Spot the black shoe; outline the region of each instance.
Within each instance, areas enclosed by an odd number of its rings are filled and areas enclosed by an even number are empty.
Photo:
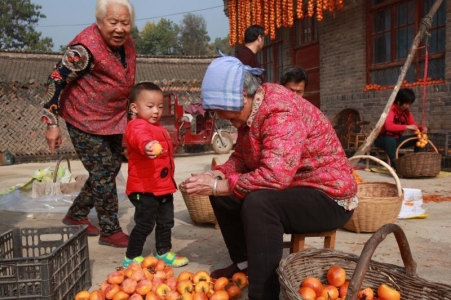
[[[235,263],[232,263],[231,265],[225,268],[215,270],[210,274],[211,278],[217,279],[221,277],[225,277],[229,279],[231,279],[233,275],[234,274],[238,272],[242,272],[246,274],[247,276],[247,268],[242,270],[241,271]]]

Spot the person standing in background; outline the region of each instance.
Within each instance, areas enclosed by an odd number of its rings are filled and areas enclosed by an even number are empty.
[[[62,58],[56,65],[48,79],[44,106],[41,119],[47,124],[45,138],[53,155],[63,142],[59,125],[59,117],[65,120],[66,126],[74,148],[81,161],[89,174],[87,181],[69,209],[62,222],[67,225],[88,225],[87,234],[93,236],[100,235],[99,244],[117,247],[127,247],[129,238],[121,229],[118,218],[118,201],[116,179],[122,163],[122,137],[126,126],[128,97],[135,82],[136,62],[136,51],[130,34],[134,24],[134,8],[129,0],[97,0],[95,13],[96,23],[89,26],[76,36],[68,45]],[[96,209],[100,230],[91,223],[87,217],[92,207]]]
[[[245,43],[241,50],[240,50],[236,56],[244,65],[247,65],[253,68],[259,68],[261,67],[260,63],[257,58],[257,53],[263,49],[264,45],[264,39],[265,35],[263,26],[257,25],[252,25],[245,30]]]
[[[299,67],[295,66],[294,67],[290,67],[285,70],[281,78],[280,84],[299,95],[303,98],[305,90],[308,84],[308,76],[305,70]]]

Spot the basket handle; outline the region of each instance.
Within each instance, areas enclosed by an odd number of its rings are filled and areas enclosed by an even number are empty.
[[[399,247],[401,256],[403,261],[406,273],[411,276],[417,277],[416,270],[417,264],[413,258],[406,236],[401,227],[395,224],[385,224],[375,232],[367,242],[366,242],[356,266],[348,288],[346,299],[349,300],[356,300],[373,254],[379,244],[385,239],[388,234],[392,233],[394,234]]]
[[[399,150],[402,146],[403,145],[407,142],[418,138],[416,137],[411,137],[401,142],[398,146],[395,153],[395,157],[397,160],[398,156],[398,152]],[[436,147],[432,142],[431,140],[427,139],[426,140],[428,141],[428,145],[431,145],[438,154],[438,149]]]
[[[369,159],[374,161],[380,164],[386,168],[390,173],[393,177],[397,186],[398,196],[401,197],[403,192],[399,178],[393,168],[383,161],[373,156],[369,155],[359,155],[349,158],[349,162],[350,161],[357,159]]]
[[[56,183],[57,179],[57,175],[59,168],[59,166],[62,160],[64,159],[66,160],[69,172],[71,172],[70,162],[67,156],[61,156],[58,160],[56,164],[56,165],[53,176],[53,183]]]

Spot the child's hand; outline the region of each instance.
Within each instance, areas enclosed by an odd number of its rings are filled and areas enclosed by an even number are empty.
[[[160,153],[161,155],[163,149],[161,145],[158,141],[154,140],[155,141],[150,141],[150,142],[146,144],[144,149],[147,156],[152,159],[156,158]]]

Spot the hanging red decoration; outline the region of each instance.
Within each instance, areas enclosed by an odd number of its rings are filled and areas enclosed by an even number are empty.
[[[294,23],[294,15],[298,20],[307,17],[316,17],[317,21],[322,21],[324,17],[324,11],[334,12],[339,11],[344,9],[344,0],[229,0],[228,4],[229,20],[229,44],[233,47],[237,43],[242,44],[244,41],[244,35],[246,28],[253,24],[257,24],[263,26],[265,30],[265,35],[269,36],[271,40],[276,40],[276,29],[282,27],[292,27]]]

